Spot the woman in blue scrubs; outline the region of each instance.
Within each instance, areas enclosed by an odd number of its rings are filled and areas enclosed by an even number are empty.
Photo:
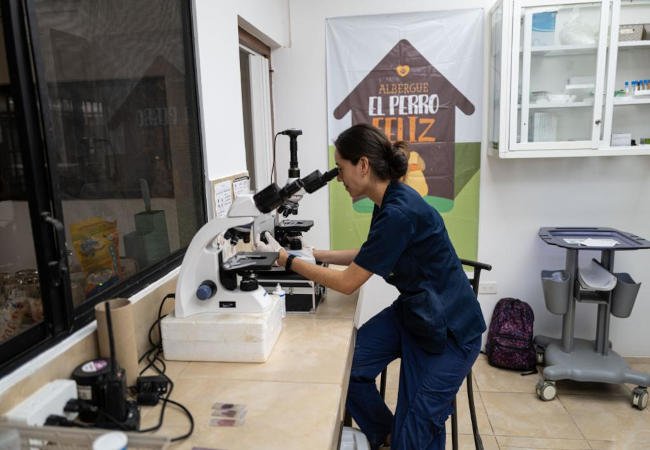
[[[415,190],[400,181],[407,172],[406,146],[403,142],[391,143],[381,131],[369,125],[358,124],[342,132],[335,142],[335,159],[339,172],[338,179],[353,198],[368,197],[375,205],[367,241],[357,250],[314,250],[314,257],[320,261],[348,266],[342,272],[293,258],[269,236],[270,245],[259,244],[266,249],[280,251],[277,263],[329,288],[348,294],[359,288],[374,272],[399,289],[400,294],[393,304],[369,320],[358,330],[348,391],[347,409],[368,438],[373,449],[388,445],[394,450],[443,450],[445,446],[445,421],[452,411],[453,399],[479,353],[482,334],[486,329],[481,310],[446,231],[442,218]],[[376,389],[375,379],[388,364],[401,357],[399,391],[395,415],[391,413]]]

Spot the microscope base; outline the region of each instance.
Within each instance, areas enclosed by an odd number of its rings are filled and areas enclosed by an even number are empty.
[[[184,318],[176,318],[173,313],[161,320],[161,331],[165,360],[193,361],[248,362],[263,362],[268,359],[282,329],[282,318],[280,301],[273,301],[271,306],[267,311],[260,313],[203,313]]]

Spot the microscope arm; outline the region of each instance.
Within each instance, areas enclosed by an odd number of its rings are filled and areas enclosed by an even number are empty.
[[[203,281],[210,280],[220,288],[219,277],[219,254],[221,250],[214,241],[218,235],[233,227],[244,225],[252,221],[253,217],[227,217],[212,219],[200,228],[191,241],[184,256],[177,282],[175,302],[175,316],[180,318],[207,311],[209,302],[200,301],[196,295],[197,288]]]

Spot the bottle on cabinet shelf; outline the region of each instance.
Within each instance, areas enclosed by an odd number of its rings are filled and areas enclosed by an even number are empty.
[[[640,80],[625,81],[624,86],[625,96],[650,95],[650,79],[638,79]]]
[[[638,96],[642,96],[640,95],[646,96],[650,95],[650,80],[646,79],[641,79],[643,80],[636,80],[631,83],[636,83],[636,87],[633,91],[633,95]]]

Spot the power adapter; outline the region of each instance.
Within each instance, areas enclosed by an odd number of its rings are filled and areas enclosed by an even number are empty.
[[[45,426],[52,426],[69,427],[73,427],[78,425],[64,416],[51,414],[52,415],[48,415],[44,423]]]
[[[138,405],[145,406],[154,406],[158,404],[159,398],[158,394],[154,393],[146,392],[138,393],[136,399]]]
[[[137,378],[136,383],[136,389],[138,393],[146,393],[165,394],[167,391],[168,382],[166,378],[162,376],[142,376]]]
[[[167,391],[168,382],[166,378],[162,376],[143,376],[136,379],[137,402],[139,405],[154,406],[158,403],[160,397],[164,395]]]

